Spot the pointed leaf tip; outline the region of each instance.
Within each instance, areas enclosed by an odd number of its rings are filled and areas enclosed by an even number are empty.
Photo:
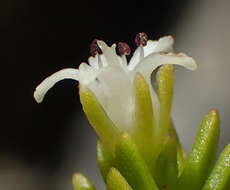
[[[114,164],[114,158],[112,154],[107,150],[107,146],[106,148],[100,141],[98,141],[97,148],[97,160],[100,171],[102,176],[104,180],[105,181],[106,181],[106,177],[110,169]]]
[[[225,190],[229,189],[230,183],[230,144],[229,143],[224,149],[214,167],[204,186],[202,190]]]
[[[126,180],[116,168],[111,168],[107,176],[107,186],[108,190],[132,190],[132,189]]]
[[[198,131],[196,136],[192,151],[188,157],[185,167],[177,183],[177,184],[173,190],[184,190],[184,189],[188,190],[201,189],[204,184],[207,177],[210,171],[215,155],[219,139],[219,127],[220,123],[218,111],[213,109],[205,116],[201,123]]]
[[[80,88],[79,95],[80,93],[80,100],[83,107],[83,109],[89,121],[89,122],[95,130],[97,134],[102,142],[107,147],[110,152],[113,152],[115,147],[115,143],[117,134],[117,129],[106,113],[95,95],[90,89],[86,87],[81,85]]]
[[[75,190],[95,190],[95,188],[92,184],[83,174],[79,173],[75,173],[73,176],[72,180],[73,188]]]

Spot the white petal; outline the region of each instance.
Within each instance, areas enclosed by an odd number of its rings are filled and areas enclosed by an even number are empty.
[[[91,70],[91,68],[88,64],[83,62],[83,63],[80,64],[79,69],[80,72],[89,72],[87,71]]]
[[[164,53],[172,52],[173,50],[173,45],[174,41],[172,37],[170,36],[166,36],[161,38],[157,41],[148,40],[147,42],[147,45],[143,47],[138,47],[135,51],[130,61],[128,66],[128,70],[131,71],[135,69],[135,67],[137,67],[144,57],[145,57],[153,53],[166,52]]]
[[[96,57],[92,57],[92,56],[88,58],[88,62],[90,65],[92,67],[96,69],[99,69],[98,60],[98,55],[94,56]]]
[[[158,66],[168,64],[172,64],[184,66],[186,68],[190,70],[194,70],[197,68],[197,64],[195,63],[194,59],[184,54],[175,54],[171,53],[167,54],[163,54],[153,53],[143,59],[140,63],[135,69],[135,72],[139,72],[143,74],[144,77],[150,78],[151,74]]]
[[[108,66],[108,63],[104,55],[103,54],[99,56],[99,61],[101,61],[102,67],[104,67]]]
[[[155,49],[158,43],[158,41],[148,40],[147,43],[147,45],[143,47],[144,51],[144,55],[145,57],[154,52]]]
[[[79,82],[85,85],[89,85],[91,82],[95,80],[97,76],[100,71],[100,70],[94,68],[90,66],[86,63],[81,63],[79,67]]]
[[[120,55],[122,56],[118,56],[119,63],[121,67],[126,74],[129,74],[129,71],[127,65],[127,59],[125,55]]]
[[[160,38],[158,41],[158,43],[154,51],[155,52],[163,52],[167,53],[168,52],[172,52],[173,50],[174,38],[173,40],[172,36],[167,36]]]
[[[151,98],[154,112],[155,118],[157,123],[158,121],[159,123],[160,115],[160,102],[158,97],[151,83],[151,78],[149,81],[148,79],[148,83],[150,91]]]
[[[42,102],[43,99],[48,90],[53,87],[56,83],[64,79],[68,79],[79,80],[78,71],[77,69],[69,68],[65,69],[64,69],[57,72],[48,77],[39,84],[36,88],[35,93],[34,91],[34,96],[35,100],[39,103]]]
[[[121,69],[117,67],[109,66],[103,68],[96,78],[98,82],[93,85],[88,86],[96,95],[99,101],[108,115],[114,123],[120,130],[124,131],[124,130],[133,126],[133,115],[132,117],[134,106],[133,101],[134,101],[133,97],[134,97],[133,85],[131,83],[129,76]]]
[[[130,60],[129,64],[128,65],[128,70],[130,71],[134,70],[134,69],[144,57],[144,52],[143,47],[138,47],[135,51],[131,59]]]
[[[119,64],[118,55],[116,53],[115,47],[116,49],[116,44],[114,44],[110,47],[107,46],[105,42],[98,40],[97,43],[99,47],[100,47],[107,62],[107,64],[118,66],[119,66],[118,62]]]
[[[164,52],[166,53],[171,52],[173,51],[173,47],[174,39],[173,40],[172,36],[166,36],[161,38],[157,41],[148,40],[147,45],[143,47],[144,49],[144,55],[145,57],[152,53]]]

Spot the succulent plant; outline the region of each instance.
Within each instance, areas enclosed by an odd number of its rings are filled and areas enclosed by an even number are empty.
[[[118,43],[117,48],[115,44],[109,47],[102,41],[94,40],[90,47],[91,56],[88,60],[89,64],[81,63],[79,69],[68,68],[61,70],[47,78],[35,89],[34,96],[37,102],[41,102],[47,92],[56,82],[68,78],[79,81],[79,94],[83,109],[91,125],[95,130],[99,138],[97,146],[97,159],[101,174],[108,190],[226,190],[230,189],[230,145],[226,146],[216,163],[214,163],[219,139],[220,124],[218,111],[214,109],[207,113],[201,123],[196,136],[191,152],[187,155],[181,145],[171,118],[171,113],[174,79],[174,65],[180,65],[193,71],[198,67],[193,59],[182,53],[177,54],[173,53],[173,38],[169,36],[161,38],[157,41],[148,40],[146,33],[138,33],[135,39],[137,47],[128,64],[126,56],[131,53],[130,47],[124,42]],[[95,188],[92,184],[84,175],[78,173],[73,175],[73,184],[74,190],[94,190]],[[151,73],[157,69],[155,86],[151,82]]]

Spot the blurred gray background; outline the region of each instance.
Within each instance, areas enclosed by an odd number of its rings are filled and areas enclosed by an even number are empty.
[[[97,138],[82,112],[75,82],[67,80],[59,83],[47,94],[45,101],[41,104],[36,104],[32,97],[33,90],[43,78],[64,67],[78,67],[79,63],[86,60],[89,55],[88,46],[95,37],[103,39],[109,43],[121,41],[126,41],[134,48],[133,40],[137,32],[143,31],[148,33],[151,38],[157,38],[161,36],[171,34],[176,39],[175,48],[176,52],[183,52],[193,57],[198,62],[198,71],[192,72],[177,67],[173,113],[173,119],[185,149],[190,150],[197,128],[202,118],[210,109],[215,108],[220,110],[222,125],[220,145],[220,151],[230,140],[229,126],[230,120],[230,89],[229,85],[230,79],[229,47],[230,41],[230,26],[229,22],[230,16],[230,2],[226,0],[180,1],[143,1],[141,5],[132,2],[126,6],[122,1],[111,2],[109,6],[105,1],[86,1],[82,2],[70,0],[66,1],[22,1],[6,0],[0,2],[1,40],[1,51],[3,84],[2,97],[3,112],[0,139],[0,190],[28,190],[32,189],[55,190],[71,189],[71,177],[74,172],[81,172],[88,176],[99,189],[104,188],[96,163],[96,144]]]

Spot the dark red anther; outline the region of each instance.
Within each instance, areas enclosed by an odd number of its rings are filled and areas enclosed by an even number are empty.
[[[147,44],[148,38],[147,34],[143,32],[139,33],[138,33],[135,38],[135,42],[138,47],[141,46],[145,46]]]
[[[95,39],[91,42],[90,47],[90,52],[92,56],[96,56],[98,54],[102,54],[102,52],[100,48],[97,43],[97,39]]]
[[[131,50],[128,44],[124,42],[119,42],[117,48],[119,54],[122,55],[130,55],[131,51]]]

